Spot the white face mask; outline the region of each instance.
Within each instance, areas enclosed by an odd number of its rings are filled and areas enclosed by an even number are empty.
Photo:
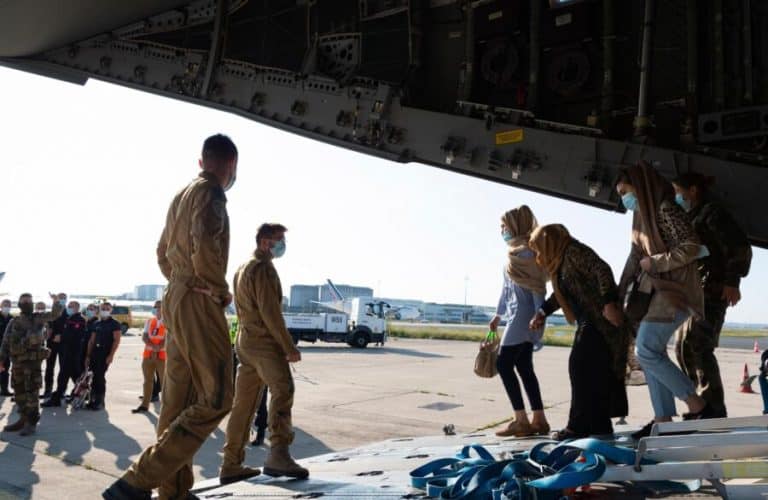
[[[102,319],[106,319],[110,317],[111,313],[111,311],[100,310],[99,314]]]
[[[3,306],[1,310],[2,314],[7,315],[9,315],[11,310],[11,308],[7,306]]]

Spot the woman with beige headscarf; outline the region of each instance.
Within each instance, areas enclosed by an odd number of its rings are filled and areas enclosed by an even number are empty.
[[[520,437],[548,433],[550,428],[545,417],[539,384],[533,366],[533,346],[540,343],[543,332],[543,327],[531,332],[527,322],[544,301],[546,276],[541,268],[536,264],[533,253],[528,246],[528,239],[531,232],[538,224],[529,206],[524,205],[508,211],[501,217],[501,234],[507,246],[507,255],[503,276],[503,286],[495,315],[488,327],[495,332],[503,315],[508,319],[501,341],[497,363],[497,368],[515,413],[515,418],[508,426],[496,433],[499,437],[514,436]],[[521,379],[529,400],[533,415],[529,422],[518,380],[518,374]]]
[[[547,316],[561,308],[568,323],[577,325],[568,368],[571,385],[571,404],[568,422],[565,428],[552,434],[553,439],[560,440],[593,436],[613,436],[611,417],[627,416],[627,399],[624,378],[629,332],[618,304],[618,290],[610,267],[589,247],[572,238],[564,225],[554,224],[535,228],[530,239],[530,247],[536,254],[536,260],[552,281],[554,292],[531,320],[531,328],[536,329],[543,325]]]
[[[655,422],[670,421],[676,413],[675,397],[684,401],[690,410],[683,419],[711,418],[714,414],[713,409],[697,394],[694,384],[668,357],[667,344],[672,334],[689,316],[702,317],[704,300],[696,263],[702,249],[697,235],[683,210],[675,202],[675,193],[672,185],[650,166],[642,162],[622,172],[616,185],[616,189],[625,207],[633,213],[632,247],[622,275],[620,289],[623,297],[633,282],[636,290],[650,295],[650,302],[637,330],[636,355],[645,373],[655,417],[652,421],[632,436],[636,439],[649,435]]]

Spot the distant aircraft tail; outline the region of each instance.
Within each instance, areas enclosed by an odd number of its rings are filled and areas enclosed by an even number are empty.
[[[338,301],[342,301],[344,300],[344,296],[332,282],[330,279],[327,279],[327,283],[330,289],[330,293],[333,300]]]

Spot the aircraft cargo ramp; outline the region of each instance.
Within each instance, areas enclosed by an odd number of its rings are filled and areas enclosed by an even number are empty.
[[[569,498],[623,498],[628,500],[647,498],[716,498],[745,499],[768,498],[768,416],[669,424],[656,428],[654,432],[698,431],[691,434],[645,438],[635,450],[632,440],[626,436],[627,428],[617,427],[617,440],[610,444],[625,449],[633,448],[638,464],[617,465],[609,462],[600,479],[581,489],[566,489]],[[541,438],[499,439],[490,432],[459,435],[393,439],[346,451],[325,454],[300,461],[311,470],[311,478],[303,481],[262,476],[224,486],[218,486],[218,480],[203,481],[195,485],[195,493],[201,498],[250,498],[397,499],[431,498],[423,490],[411,487],[411,471],[436,459],[451,457],[468,444],[480,444],[498,461],[508,460],[548,440]]]

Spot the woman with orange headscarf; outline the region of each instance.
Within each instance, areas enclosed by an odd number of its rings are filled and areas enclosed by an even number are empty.
[[[515,413],[515,418],[507,427],[495,433],[499,437],[514,436],[520,437],[548,433],[550,429],[545,416],[539,383],[533,368],[533,355],[534,345],[539,343],[543,334],[543,327],[532,332],[528,327],[529,319],[543,302],[546,289],[546,275],[536,263],[532,252],[528,246],[528,240],[531,232],[538,224],[529,206],[523,205],[505,213],[501,219],[501,235],[507,246],[507,260],[504,271],[504,281],[496,312],[488,327],[495,332],[502,316],[506,316],[507,322],[501,341],[497,361],[497,368]],[[521,378],[533,412],[532,421],[528,419],[517,375]]]
[[[695,261],[701,256],[702,245],[684,211],[675,202],[675,194],[672,184],[661,176],[654,168],[642,162],[621,173],[615,187],[626,209],[633,213],[632,236],[632,247],[622,275],[620,288],[623,297],[631,286],[651,299],[638,326],[635,352],[645,374],[655,416],[653,420],[632,436],[636,439],[650,435],[654,423],[669,421],[676,415],[675,397],[684,401],[690,410],[683,419],[710,418],[716,414],[697,393],[694,384],[668,357],[667,344],[672,334],[689,316],[702,317],[704,306],[703,292]]]
[[[563,225],[553,224],[536,228],[531,235],[530,246],[535,253],[537,262],[547,273],[552,282],[554,291],[530,322],[531,329],[541,328],[547,316],[561,308],[568,323],[577,325],[568,367],[571,384],[571,404],[567,427],[552,434],[553,439],[560,440],[593,436],[613,436],[611,417],[627,416],[627,399],[624,378],[629,333],[618,303],[618,290],[611,269],[592,249],[573,238]]]

